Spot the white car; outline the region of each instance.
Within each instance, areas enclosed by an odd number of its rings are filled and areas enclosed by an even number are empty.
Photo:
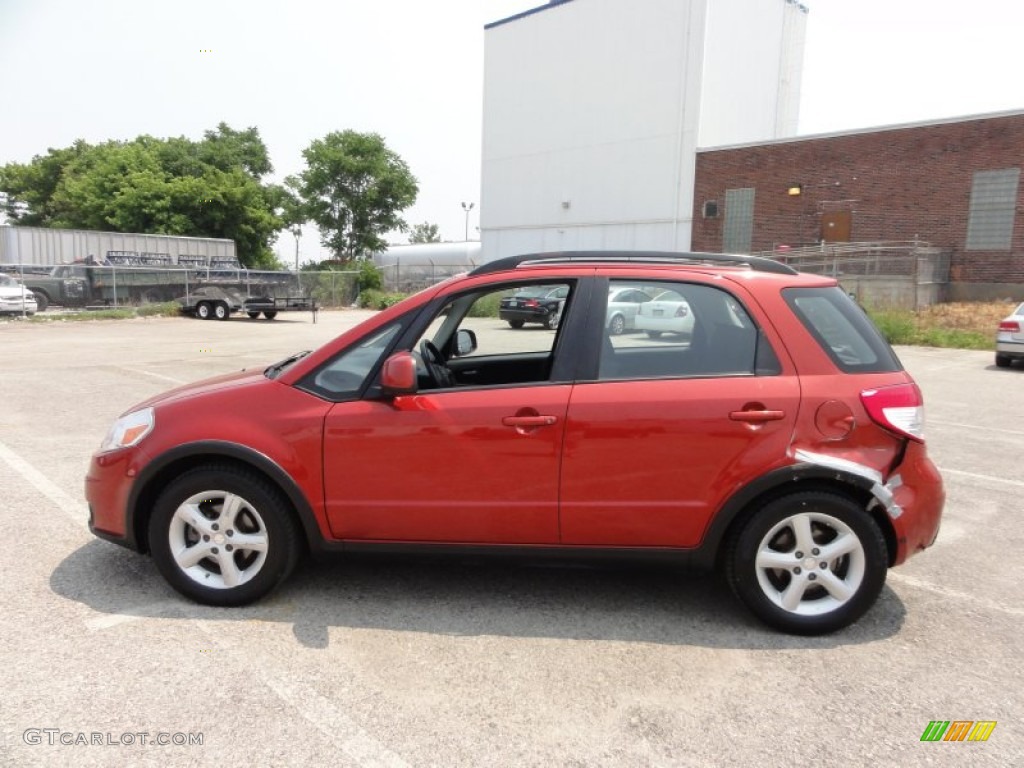
[[[638,288],[626,286],[610,289],[606,317],[606,325],[609,335],[618,335],[626,331],[635,329],[635,320],[640,306],[651,301],[651,296],[644,291]]]
[[[0,314],[23,314],[34,315],[37,310],[37,302],[34,294],[13,278],[4,274],[0,274]]]
[[[1024,360],[1024,304],[1020,304],[1013,313],[1002,320],[999,325],[996,338],[995,364],[999,367],[1009,367],[1013,360]]]
[[[691,336],[694,325],[694,317],[689,304],[682,296],[674,291],[667,290],[658,294],[650,301],[640,306],[634,322],[636,329],[645,331],[650,338],[657,338],[664,333],[670,333]]]

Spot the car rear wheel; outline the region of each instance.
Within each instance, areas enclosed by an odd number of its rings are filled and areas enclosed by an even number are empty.
[[[625,329],[625,321],[623,315],[616,314],[611,319],[609,323],[609,335],[621,335]]]
[[[256,319],[260,316],[260,312],[256,311],[257,312],[247,312],[248,317],[251,319]]]
[[[1002,368],[1010,367],[1012,363],[1012,360],[1009,356],[996,354],[995,357],[995,366]]]
[[[230,311],[228,305],[223,302],[218,302],[214,304],[213,312],[217,320],[224,321],[228,320],[230,317]]]
[[[180,476],[165,489],[156,502],[148,531],[150,551],[160,572],[175,590],[200,603],[219,606],[247,605],[267,594],[289,575],[298,560],[299,546],[297,526],[279,492],[263,478],[244,470],[228,466],[199,467]]]
[[[212,314],[211,305],[207,302],[203,301],[198,303],[196,307],[196,316],[200,319],[206,320],[211,318]]]
[[[735,593],[757,617],[769,625],[793,634],[814,635],[829,633],[852,624],[874,604],[884,585],[887,569],[887,553],[884,540],[877,524],[857,505],[843,496],[821,492],[804,492],[783,497],[768,504],[750,519],[732,538],[726,558],[727,577]]]
[[[263,314],[266,320],[272,320],[278,315],[277,311],[264,311]]]
[[[509,320],[508,323],[511,328],[516,329],[521,329],[524,325],[524,321],[520,320]]]

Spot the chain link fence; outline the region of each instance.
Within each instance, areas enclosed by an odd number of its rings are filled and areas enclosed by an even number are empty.
[[[152,268],[120,265],[107,266],[72,264],[44,268],[26,265],[1,265],[0,270],[17,278],[35,294],[40,304],[70,307],[123,306],[165,302],[187,297],[198,288],[213,287],[237,291],[244,298],[260,297],[279,298],[313,298],[320,307],[346,307],[355,304],[358,292],[358,272],[352,271],[292,272],[253,270],[212,266]]]

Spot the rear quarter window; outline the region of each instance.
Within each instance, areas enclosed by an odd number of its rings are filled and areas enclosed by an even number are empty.
[[[863,310],[839,287],[826,288],[790,288],[783,291],[784,297],[791,308],[812,336],[840,370],[849,373],[882,373],[900,371],[903,367],[889,345]]]

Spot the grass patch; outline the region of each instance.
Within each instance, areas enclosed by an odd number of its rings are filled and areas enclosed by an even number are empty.
[[[159,303],[143,305],[139,307],[128,307],[110,308],[69,313],[51,314],[38,313],[29,318],[29,322],[85,322],[98,320],[125,319],[130,319],[138,317],[177,317],[181,315],[180,305],[176,302]]]
[[[143,305],[137,308],[136,312],[139,317],[150,317],[154,316],[165,317],[178,317],[181,313],[181,305],[175,301],[166,302]]]
[[[869,309],[868,313],[888,341],[892,344],[983,350],[993,350],[995,334],[999,321],[1011,312],[1015,304],[1003,302],[960,302],[934,305],[917,311],[885,309]]]

